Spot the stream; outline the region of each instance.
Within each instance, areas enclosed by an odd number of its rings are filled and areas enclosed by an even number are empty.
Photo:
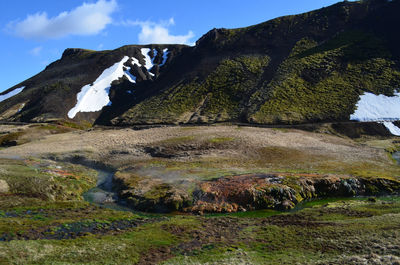
[[[392,158],[396,160],[399,165],[400,165],[400,151],[396,152],[395,151],[392,155]]]
[[[115,210],[124,211],[133,211],[131,208],[124,206],[124,201],[119,200],[117,193],[113,189],[113,182],[114,172],[112,171],[101,169],[95,168],[91,168],[98,172],[97,186],[91,189],[82,195],[87,202],[94,204],[98,206]]]

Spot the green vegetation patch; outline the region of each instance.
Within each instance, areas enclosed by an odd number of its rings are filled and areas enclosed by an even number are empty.
[[[2,208],[13,207],[21,205],[33,203],[34,204],[42,202],[55,201],[82,200],[82,194],[96,184],[97,172],[80,166],[64,163],[56,164],[49,161],[33,160],[20,160],[0,159],[0,179],[6,182],[10,189],[5,196],[0,196]]]
[[[231,142],[235,140],[235,138],[231,137],[215,137],[208,140],[212,143],[224,143]]]

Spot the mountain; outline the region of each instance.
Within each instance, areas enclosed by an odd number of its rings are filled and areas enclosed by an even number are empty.
[[[190,123],[210,123],[227,121],[266,124],[288,124],[325,121],[348,121],[355,112],[360,99],[366,94],[394,96],[400,85],[400,36],[397,28],[400,23],[400,0],[368,0],[355,2],[341,2],[331,6],[303,14],[281,17],[250,27],[235,29],[213,29],[199,39],[193,47],[181,45],[139,45],[125,46],[115,50],[99,52],[79,49],[67,49],[61,59],[51,64],[39,74],[11,88],[0,95],[0,119],[11,121],[45,121],[63,119],[111,125]]]

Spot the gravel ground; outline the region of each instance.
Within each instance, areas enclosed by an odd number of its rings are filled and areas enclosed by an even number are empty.
[[[134,130],[128,128],[106,129],[97,129],[86,131],[77,131],[54,135],[48,135],[38,140],[22,145],[0,150],[0,158],[15,157],[44,156],[49,154],[86,153],[99,160],[109,159],[111,153],[115,158],[126,159],[144,158],[143,146],[156,145],[161,141],[185,137],[191,137],[195,139],[230,138],[236,139],[230,148],[225,148],[213,155],[222,156],[242,155],[251,152],[254,148],[269,147],[279,147],[296,149],[306,153],[328,155],[334,159],[356,161],[380,160],[384,161],[388,159],[382,150],[358,144],[349,139],[325,134],[314,133],[291,129],[278,130],[280,129],[228,126],[202,126],[200,127],[168,127]],[[7,125],[6,130],[14,129]],[[0,126],[0,131],[5,129]]]

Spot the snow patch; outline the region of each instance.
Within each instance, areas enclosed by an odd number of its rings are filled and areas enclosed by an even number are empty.
[[[78,112],[92,112],[99,111],[105,106],[112,105],[108,95],[111,85],[113,81],[117,80],[126,74],[123,64],[129,60],[129,56],[125,56],[121,61],[116,63],[111,67],[104,70],[102,74],[98,77],[94,83],[92,84],[85,85],[77,95],[77,103],[68,113],[69,118],[74,118]]]
[[[350,116],[350,120],[365,121],[391,121],[400,120],[400,93],[395,93],[393,97],[389,97],[384,95],[377,95],[370,93],[366,93],[360,96],[360,99],[356,106],[357,106],[355,113]]]
[[[383,122],[384,126],[389,130],[391,134],[398,136],[400,136],[400,128],[399,128],[391,122]]]
[[[137,59],[134,57],[130,58],[132,59],[132,64],[135,65],[135,64],[139,66],[137,67],[142,67],[142,66],[138,60],[139,59]]]
[[[357,106],[355,113],[350,116],[350,120],[355,120],[363,122],[371,121],[380,122],[394,135],[400,136],[400,128],[393,124],[393,121],[400,120],[400,92],[395,92],[394,96],[390,97],[383,95],[377,95],[370,93],[364,93],[364,95],[361,95],[359,100],[356,106]]]
[[[170,52],[169,53],[168,48],[164,48],[166,49],[163,49],[163,60],[162,62],[159,66],[159,67],[163,66],[166,62],[168,58],[168,56]]]
[[[124,76],[132,83],[136,83],[136,77],[130,73],[131,67],[123,66],[130,58],[132,61],[132,65],[136,65],[140,67],[144,66],[147,70],[150,76],[155,77],[154,73],[150,72],[154,65],[154,60],[158,53],[156,49],[142,48],[141,52],[144,57],[145,65],[142,65],[137,58],[125,56],[121,61],[116,63],[109,68],[103,71],[103,72],[92,85],[85,85],[77,95],[77,104],[68,113],[69,118],[74,118],[78,112],[91,112],[100,111],[105,106],[112,104],[108,96],[111,85],[112,82]],[[163,49],[163,61],[160,66],[164,65],[168,57],[168,49]],[[151,50],[153,53],[153,58],[150,57]]]
[[[23,87],[17,88],[11,91],[6,94],[2,95],[0,95],[0,102],[1,102],[18,94],[23,91],[23,90],[25,87],[24,85]]]
[[[23,103],[18,110],[18,112],[21,112],[24,107],[25,107],[25,103]]]
[[[150,56],[149,54],[151,50],[150,48],[143,48],[142,47],[141,52],[145,59],[145,67],[149,72],[150,70],[154,65],[153,66],[153,61]]]

